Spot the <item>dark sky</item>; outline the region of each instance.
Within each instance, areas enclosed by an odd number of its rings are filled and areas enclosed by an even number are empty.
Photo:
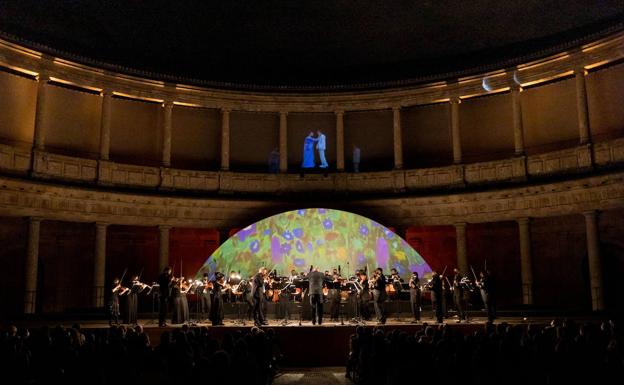
[[[330,1],[276,0],[176,1],[30,0],[0,1],[0,30],[58,49],[113,64],[121,64],[144,70],[205,80],[243,84],[296,86],[349,84],[413,78],[460,69],[465,69],[549,48],[623,21],[624,0],[531,0],[509,1],[496,0],[432,1],[382,0],[374,1],[336,0]]]

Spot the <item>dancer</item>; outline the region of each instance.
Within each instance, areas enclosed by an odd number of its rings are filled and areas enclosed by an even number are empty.
[[[318,130],[317,131],[317,136],[316,140],[317,142],[316,146],[319,156],[320,165],[319,167],[324,169],[328,167],[328,164],[325,157],[326,143],[326,137],[320,129]]]
[[[313,168],[316,166],[314,156],[314,143],[319,139],[314,138],[314,134],[311,130],[308,135],[304,140],[303,155],[302,168]]]

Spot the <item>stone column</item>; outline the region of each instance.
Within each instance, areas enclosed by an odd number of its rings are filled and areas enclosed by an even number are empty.
[[[589,119],[587,99],[586,82],[585,78],[586,72],[585,68],[579,68],[575,71],[576,85],[576,95],[578,119],[579,139],[581,144],[585,144],[591,142],[590,134]]]
[[[590,280],[592,304],[592,310],[597,311],[604,310],[603,284],[602,273],[602,268],[598,230],[597,221],[597,211],[589,211],[583,213],[585,218],[587,243],[588,260]]]
[[[93,285],[94,289],[93,294],[93,307],[98,308],[104,307],[105,293],[105,275],[106,255],[107,223],[96,223],[95,249]]]
[[[452,141],[453,153],[453,159],[455,164],[460,164],[462,160],[461,140],[460,133],[459,110],[459,105],[462,101],[457,97],[452,97],[450,101],[450,120]]]
[[[529,218],[521,218],[517,220],[519,232],[521,273],[522,290],[523,304],[528,305],[533,305],[533,290],[532,267],[531,245],[530,234],[530,222]]]
[[[171,227],[169,226],[159,226],[159,273],[163,271],[165,267],[169,266],[169,235]]]
[[[344,153],[344,111],[339,110],[335,111],[336,121],[336,163],[337,171],[342,172],[345,170]]]
[[[38,265],[39,247],[40,229],[41,219],[31,217],[29,220],[29,225],[27,251],[25,263],[25,273],[24,280],[25,284],[24,301],[24,314],[34,314],[36,307],[37,282],[38,274]]]
[[[466,235],[466,231],[467,223],[455,223],[456,235],[456,243],[457,265],[458,269],[464,274],[468,274],[469,270],[467,255]]]
[[[101,93],[102,99],[102,103],[100,129],[100,160],[109,160],[110,146],[110,132],[111,114],[112,92],[109,90],[103,90]]]
[[[43,150],[45,146],[45,134],[44,125],[46,117],[46,102],[49,77],[47,74],[42,73],[37,76],[37,93],[34,128],[34,148],[37,150]]]
[[[393,136],[394,158],[394,169],[402,169],[403,165],[402,139],[402,137],[400,107],[393,107]]]
[[[167,100],[163,105],[163,136],[162,159],[162,167],[171,167],[171,147],[172,125],[172,118],[173,102]]]
[[[279,139],[279,150],[280,154],[279,163],[279,169],[281,173],[286,173],[288,169],[288,157],[287,134],[287,112],[282,111],[280,114]]]
[[[221,170],[225,171],[229,171],[230,149],[230,110],[226,109],[222,109],[221,112],[222,116],[221,139]]]
[[[524,155],[525,150],[524,145],[524,139],[523,124],[521,104],[521,96],[522,88],[519,86],[514,84],[511,89],[512,110],[515,153],[517,156]]]

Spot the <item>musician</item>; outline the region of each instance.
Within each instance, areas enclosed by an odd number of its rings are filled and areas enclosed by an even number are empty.
[[[209,317],[211,310],[211,290],[212,284],[209,280],[209,274],[204,272],[202,279],[202,284],[197,288],[197,292],[199,296],[201,313],[202,315],[202,319],[206,319]]]
[[[453,300],[458,314],[458,318],[457,323],[466,320],[465,307],[465,288],[462,281],[464,277],[458,269],[454,267],[454,274],[452,284]]]
[[[437,320],[437,323],[443,323],[443,313],[442,302],[444,294],[442,277],[434,269],[431,281],[427,285],[427,286],[431,293],[431,299],[435,312],[435,316]]]
[[[127,293],[128,289],[122,286],[119,278],[115,278],[113,282],[113,286],[111,292],[111,296],[109,308],[109,325],[112,325],[114,320],[116,325],[119,325],[120,309],[119,301],[119,297]]]
[[[496,290],[496,283],[494,278],[488,270],[484,272],[480,272],[480,278],[476,284],[480,291],[483,302],[487,312],[488,321],[493,322],[496,317],[496,300],[495,296]]]
[[[335,268],[331,281],[331,289],[329,290],[330,306],[330,316],[332,321],[338,321],[339,318],[341,297],[340,296],[341,278],[338,273]]]
[[[292,282],[295,280],[299,279],[299,275],[297,273],[295,269],[291,270],[291,274],[289,278],[289,281]]]
[[[229,286],[229,289],[226,290],[228,302],[235,302],[236,298],[235,294],[233,293],[231,288],[232,288],[240,283],[240,275],[237,274],[236,271],[232,270],[229,275],[226,282]]]
[[[322,324],[323,312],[323,285],[325,280],[325,276],[317,268],[308,274],[309,283],[309,287],[310,303],[312,307],[312,324],[315,326],[317,322],[320,326]]]
[[[411,277],[409,282],[410,298],[410,302],[412,313],[414,317],[413,323],[417,323],[420,322],[421,316],[420,312],[421,304],[421,293],[420,282],[418,272],[414,271]]]
[[[358,278],[360,284],[361,290],[358,294],[358,307],[360,316],[365,320],[370,320],[369,306],[370,296],[370,289],[368,277],[366,271],[359,271],[355,274]]]
[[[127,314],[128,320],[127,324],[136,325],[138,320],[138,294],[142,292],[147,286],[146,284],[140,282],[138,275],[133,277],[132,281],[132,285],[128,292],[127,304],[128,312]]]
[[[397,301],[400,297],[400,293],[402,289],[402,284],[404,281],[400,276],[395,268],[391,268],[391,274],[389,278],[390,281],[395,291]]]
[[[268,325],[265,319],[263,312],[263,305],[265,293],[265,278],[267,275],[267,270],[265,267],[261,267],[258,272],[254,277],[252,283],[252,296],[254,303],[253,314],[255,326],[259,326]]]
[[[220,272],[215,272],[215,279],[213,283],[211,311],[211,317],[210,317],[213,326],[220,326],[224,325],[223,321],[224,317],[224,312],[223,295],[227,290],[227,286],[224,274]]]
[[[386,290],[386,278],[381,267],[379,267],[375,270],[373,278],[368,282],[371,284],[373,295],[374,306],[378,324],[385,324],[386,320],[385,308],[384,304],[387,298]]]
[[[171,285],[171,296],[173,304],[172,324],[182,324],[188,321],[188,303],[186,300],[186,286],[182,277],[174,279]]]
[[[159,327],[165,327],[166,325],[165,321],[167,309],[167,305],[171,294],[171,283],[173,279],[171,267],[166,267],[158,278],[159,290]]]

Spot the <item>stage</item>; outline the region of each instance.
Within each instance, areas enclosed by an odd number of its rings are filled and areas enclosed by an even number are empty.
[[[412,323],[406,313],[405,317],[389,317],[385,325],[379,325],[374,321],[359,323],[346,319],[342,322],[330,322],[326,318],[321,325],[312,325],[311,320],[303,320],[300,325],[298,320],[291,320],[285,325],[282,320],[269,319],[269,325],[261,327],[265,329],[270,328],[274,330],[278,345],[283,355],[283,366],[298,367],[344,366],[349,350],[349,336],[355,332],[355,328],[359,325],[367,327],[380,327],[387,331],[398,329],[412,334],[423,328],[425,324],[435,326],[435,320],[427,314],[419,323]],[[68,327],[77,323],[84,329],[95,329],[104,330],[109,327],[108,322],[103,320],[59,319],[54,320],[46,319],[32,319],[18,323],[18,326],[24,326],[34,328],[45,325],[52,326],[61,325]],[[221,340],[225,334],[237,332],[248,332],[253,325],[251,321],[242,322],[236,319],[226,318],[223,326],[213,326],[209,323],[202,322],[186,324],[190,327],[207,327],[214,338]],[[483,315],[471,316],[468,322],[457,323],[455,318],[446,319],[443,324],[465,333],[472,333],[483,328],[487,320]],[[183,325],[169,325],[165,327],[158,327],[157,321],[142,318],[139,322],[144,328],[154,346],[159,344],[160,336],[164,331],[171,331],[182,328]],[[526,325],[530,324],[547,325],[554,317],[545,316],[535,317],[510,316],[496,319],[496,324],[504,322],[512,325],[521,324]],[[599,318],[585,317],[576,319],[580,322],[601,322]]]

